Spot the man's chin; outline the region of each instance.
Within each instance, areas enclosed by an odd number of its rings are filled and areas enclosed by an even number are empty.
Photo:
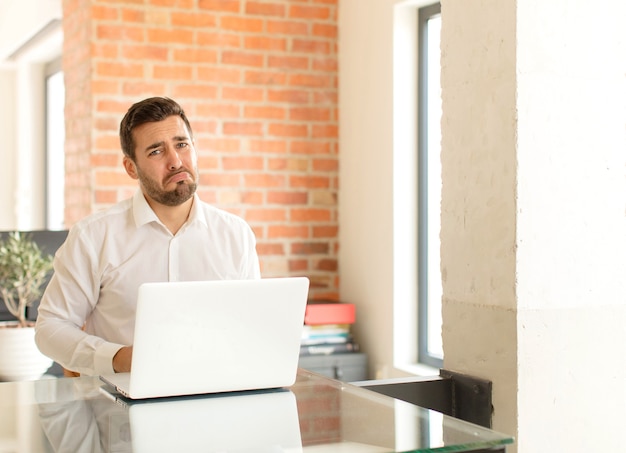
[[[194,196],[197,188],[197,184],[193,183],[183,183],[178,183],[174,190],[162,193],[157,197],[153,197],[155,200],[164,205],[171,206],[178,206],[184,203]]]

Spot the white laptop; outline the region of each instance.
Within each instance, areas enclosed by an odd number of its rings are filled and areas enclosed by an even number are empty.
[[[126,398],[139,399],[274,388],[293,386],[297,372],[300,344],[310,280],[304,277],[245,280],[146,283],[140,286],[138,293],[131,372],[99,377]]]

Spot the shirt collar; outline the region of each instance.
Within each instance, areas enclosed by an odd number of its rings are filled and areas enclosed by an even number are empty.
[[[161,223],[157,216],[149,205],[144,196],[142,191],[138,188],[133,197],[133,213],[135,224],[138,227],[153,222]],[[194,194],[194,200],[190,214],[187,223],[199,222],[204,225],[208,226],[207,220],[203,210],[201,208],[201,203],[197,194]]]

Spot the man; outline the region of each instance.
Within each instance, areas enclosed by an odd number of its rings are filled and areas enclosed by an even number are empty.
[[[240,218],[202,202],[195,193],[198,181],[197,158],[191,126],[182,108],[173,100],[165,98],[150,98],[132,105],[120,124],[120,138],[124,167],[128,175],[139,182],[139,189],[132,198],[121,202],[103,212],[91,215],[76,224],[55,256],[54,273],[40,304],[35,337],[39,349],[67,369],[82,374],[98,375],[130,371],[136,302],[139,285],[146,282],[261,278],[255,238],[249,226]]]

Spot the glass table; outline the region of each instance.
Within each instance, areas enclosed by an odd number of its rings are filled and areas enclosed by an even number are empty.
[[[293,452],[316,453],[432,452],[467,451],[496,448],[500,451],[513,442],[512,437],[343,382],[333,380],[305,370],[299,370],[296,383],[291,388],[191,397],[166,398],[133,403],[107,393],[98,377],[46,379],[36,381],[0,383],[0,451],[21,453],[56,452],[212,452]]]

